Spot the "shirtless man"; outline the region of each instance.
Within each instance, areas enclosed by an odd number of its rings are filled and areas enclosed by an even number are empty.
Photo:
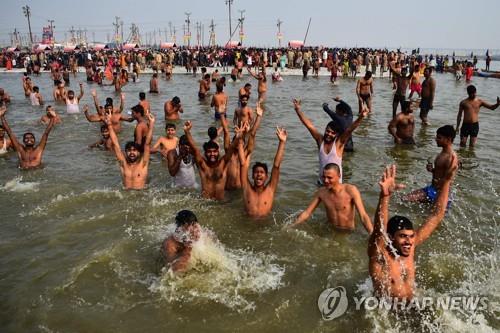
[[[10,95],[8,93],[7,94],[3,88],[0,88],[0,102],[6,103],[10,103],[11,99]]]
[[[280,168],[284,153],[287,136],[286,130],[278,127],[276,133],[279,140],[279,144],[274,161],[270,179],[268,182],[268,168],[266,163],[256,162],[252,168],[252,173],[253,185],[248,178],[248,171],[250,163],[250,154],[246,154],[241,140],[240,142],[238,152],[241,168],[240,173],[241,185],[243,192],[245,210],[248,215],[255,218],[259,218],[267,216],[271,211],[273,205],[274,197],[279,181]]]
[[[5,133],[6,135],[3,125],[0,124],[0,156],[3,156],[7,154],[10,148],[11,150],[13,147],[11,140],[8,138],[6,138]]]
[[[421,94],[422,86],[420,82],[420,69],[418,64],[415,64],[414,67],[413,73],[411,77],[410,84],[410,92],[409,99],[411,99],[412,98],[414,93],[417,92],[418,96],[421,97]]]
[[[169,151],[167,157],[167,161],[169,173],[173,178],[173,187],[178,188],[185,188],[198,189],[199,187],[196,181],[195,172],[195,165],[194,158],[191,152],[189,144],[185,135],[182,135],[179,139],[178,147]]]
[[[153,129],[155,120],[152,114],[148,115],[150,125],[143,148],[135,142],[131,141],[125,144],[125,155],[122,151],[116,134],[112,125],[112,115],[108,112],[105,117],[105,121],[108,126],[110,135],[113,145],[113,149],[119,163],[122,177],[123,185],[125,189],[139,190],[144,189],[147,181],[149,161],[150,161],[150,145],[152,138]]]
[[[207,94],[210,89],[210,83],[211,83],[209,74],[205,74],[201,80],[199,80],[199,88],[198,97],[200,100],[204,100],[207,95]]]
[[[406,94],[410,80],[412,76],[412,71],[407,77],[407,67],[402,68],[400,73],[394,68],[396,67],[391,67],[391,72],[393,76],[393,80],[395,87],[395,92],[393,100],[393,109],[392,107],[393,115],[394,119],[396,115],[398,104],[399,103],[403,109],[403,104],[406,100]]]
[[[252,108],[248,106],[248,101],[249,97],[245,95],[243,95],[240,99],[240,106],[235,110],[233,120],[234,125],[242,126],[241,125],[242,123],[246,123],[251,124],[253,120],[253,112]]]
[[[33,92],[30,95],[31,106],[39,106],[44,104],[43,98],[42,97],[39,91],[39,87],[38,86],[34,86],[33,88]]]
[[[172,76],[172,70],[173,72],[172,65],[170,62],[168,62],[165,67],[165,77],[167,81],[171,80]]]
[[[139,95],[139,104],[143,106],[146,115],[150,112],[151,106],[150,108],[150,104],[148,100],[146,100],[146,95],[144,92],[140,92]]]
[[[360,112],[363,108],[363,104],[367,105],[369,112],[373,111],[372,110],[372,106],[373,84],[373,80],[371,71],[366,71],[365,76],[362,78],[358,79],[356,89],[356,93],[358,97],[358,104]]]
[[[159,74],[154,73],[150,81],[150,89],[149,93],[159,93],[158,75]]]
[[[23,138],[23,144],[19,143],[16,137],[10,128],[4,116],[7,110],[6,106],[0,106],[0,119],[5,130],[9,136],[13,147],[16,151],[19,159],[19,167],[24,170],[37,168],[41,165],[44,149],[45,149],[49,134],[53,127],[55,122],[54,123],[55,116],[52,112],[52,117],[43,134],[39,144],[35,147],[35,142],[36,142],[34,134],[30,132],[24,133]]]
[[[220,120],[222,116],[226,117],[227,118],[226,110],[228,102],[228,97],[226,93],[224,93],[222,84],[217,84],[216,87],[216,92],[212,97],[211,103],[211,107],[214,107],[215,111],[215,118],[216,120]]]
[[[160,136],[152,148],[151,151],[152,154],[160,152],[162,156],[166,157],[170,150],[175,150],[178,144],[178,139],[176,136],[176,125],[172,123],[167,123],[165,128],[166,132],[166,137]]]
[[[453,161],[458,160],[457,156],[453,149],[453,143],[456,133],[452,125],[446,125],[438,128],[436,135],[436,142],[437,146],[442,148],[441,152],[438,154],[433,163],[430,158],[425,169],[432,174],[432,180],[431,184],[421,189],[412,192],[402,197],[403,201],[427,203],[435,203],[438,193],[443,186],[443,180]]]
[[[59,81],[56,87],[55,89],[54,87],[53,96],[55,101],[65,101],[67,98],[67,91],[63,82]]]
[[[457,161],[455,158],[446,171],[442,187],[433,206],[432,212],[421,227],[415,230],[412,223],[408,218],[398,215],[389,218],[389,201],[393,192],[403,186],[396,183],[396,166],[387,167],[379,184],[380,188],[379,202],[374,218],[374,230],[370,235],[368,247],[369,265],[369,271],[374,287],[375,295],[379,297],[395,297],[402,299],[411,300],[414,295],[415,281],[415,247],[423,243],[439,225],[445,214],[450,185],[457,168]]]
[[[137,145],[141,147],[141,149],[144,147],[150,125],[149,126],[145,118],[145,114],[143,106],[139,104],[131,108],[132,112],[132,118],[138,122],[134,131],[134,141]]]
[[[264,102],[266,98],[267,88],[267,81],[266,76],[265,69],[266,68],[262,67],[261,72],[257,74],[251,71],[250,67],[247,67],[249,74],[253,77],[258,80],[258,89],[257,87],[258,95],[258,100],[259,104]]]
[[[240,88],[238,92],[238,101],[240,101],[242,97],[243,96],[247,96],[248,100],[250,97],[251,93],[251,89],[252,85],[249,83],[247,83],[243,86],[245,87]]]
[[[175,96],[172,100],[166,101],[164,105],[165,121],[175,121],[180,119],[180,117],[179,113],[183,113],[183,110],[180,99],[179,97]]]
[[[186,210],[182,210],[177,213],[176,219],[176,227],[175,232],[163,241],[161,248],[161,252],[165,265],[169,266],[174,273],[182,273],[188,270],[189,266],[189,261],[191,257],[192,247],[193,243],[199,240],[201,231],[201,228],[195,215],[192,211]]]
[[[240,128],[235,127],[236,134],[236,140],[231,144],[223,157],[219,159],[219,148],[218,144],[212,141],[207,142],[203,145],[204,153],[204,157],[202,156],[193,139],[191,133],[192,125],[190,121],[186,121],[184,126],[184,130],[191,150],[197,164],[202,186],[202,196],[208,199],[223,200],[224,198],[225,187],[227,172],[227,166],[230,159],[239,142],[242,132]]]
[[[320,134],[309,119],[305,116],[301,110],[301,101],[294,98],[293,102],[295,110],[300,120],[308,130],[318,146],[318,154],[320,166],[318,184],[322,185],[323,169],[328,163],[334,163],[338,165],[340,169],[340,182],[342,182],[342,159],[345,145],[354,130],[360,125],[363,118],[367,116],[368,110],[365,106],[356,120],[346,129],[342,131],[336,122],[332,121],[327,124],[323,135]]]
[[[415,144],[413,134],[414,136],[415,121],[413,113],[412,103],[409,101],[405,101],[402,105],[402,112],[396,115],[396,117],[391,120],[388,126],[388,132],[393,136],[395,144],[401,144],[410,145]]]
[[[134,118],[132,117],[124,116],[122,113],[124,105],[125,94],[124,96],[123,92],[120,96],[120,108],[113,108],[113,102],[112,98],[107,98],[106,103],[104,107],[99,106],[99,104],[95,90],[91,93],[94,99],[94,103],[97,113],[98,114],[89,114],[87,105],[84,106],[84,112],[86,119],[90,122],[101,122],[105,123],[105,115],[111,112],[111,120],[114,131],[118,134],[121,130],[121,121],[133,122]]]
[[[67,98],[65,99],[66,105],[66,112],[69,114],[75,114],[80,112],[79,107],[79,103],[84,94],[83,87],[82,83],[79,84],[80,89],[80,93],[75,100],[75,93],[72,89],[67,92]]]
[[[89,148],[99,148],[105,150],[112,150],[113,148],[113,143],[110,137],[110,133],[107,125],[103,124],[100,129],[101,133],[101,139],[95,143],[90,145],[89,144]]]
[[[23,80],[23,87],[25,95],[25,97],[29,97],[33,91],[33,84],[32,80],[28,77],[24,77]]]
[[[472,147],[476,144],[479,131],[479,123],[478,121],[480,108],[485,107],[491,110],[494,110],[500,106],[500,99],[497,95],[497,100],[496,104],[490,104],[477,97],[476,96],[476,87],[470,84],[467,88],[468,97],[460,102],[457,118],[456,132],[459,128],[462,120],[462,114],[464,119],[460,131],[460,146],[465,148],[469,135],[470,139],[469,146]]]
[[[328,163],[323,170],[323,182],[324,186],[317,191],[309,205],[288,228],[292,228],[305,222],[311,215],[322,201],[326,210],[328,221],[335,229],[343,231],[355,231],[355,212],[357,211],[364,226],[368,233],[371,234],[373,230],[371,219],[366,212],[360,193],[356,186],[348,184],[341,184],[341,171],[339,166],[334,163]]]
[[[59,124],[62,122],[62,121],[59,115],[56,113],[54,108],[50,105],[46,107],[46,114],[41,117],[40,122],[46,125],[53,119],[54,123],[54,125]]]
[[[435,78],[431,77],[432,71],[432,67],[426,67],[424,71],[424,80],[422,84],[421,91],[420,112],[420,116],[423,125],[429,125],[427,117],[429,111],[433,109],[433,103],[435,95],[436,83]]]

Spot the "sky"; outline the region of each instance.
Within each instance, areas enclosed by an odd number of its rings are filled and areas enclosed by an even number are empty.
[[[235,29],[240,14],[238,10],[244,10],[244,45],[261,46],[277,46],[277,19],[282,20],[283,45],[290,40],[304,40],[309,19],[311,23],[306,41],[306,45],[384,47],[466,49],[500,49],[500,21],[498,17],[500,1],[496,0],[431,0],[408,1],[402,0],[366,0],[348,1],[326,0],[271,0],[232,0],[232,28]],[[143,37],[156,30],[156,41],[160,42],[160,28],[162,43],[166,38],[164,32],[170,21],[177,31],[177,43],[183,45],[183,26],[186,12],[191,12],[192,44],[196,42],[196,21],[205,26],[204,40],[208,43],[210,22],[214,20],[217,44],[225,44],[229,39],[228,7],[225,0],[192,0],[188,1],[154,0],[143,1],[131,0],[112,1],[108,0],[33,0],[35,1],[3,0],[0,15],[0,46],[10,45],[10,34],[15,28],[23,34],[27,35],[28,25],[22,9],[24,5],[30,6],[32,14],[31,20],[32,32],[40,37],[42,27],[48,24],[47,20],[54,20],[56,41],[62,42],[71,35],[69,31],[73,25],[75,29],[87,29],[88,41],[106,42],[107,36],[113,36],[113,23],[116,15],[124,22],[124,37],[129,36],[131,23],[136,23]],[[232,40],[239,40],[238,30]]]

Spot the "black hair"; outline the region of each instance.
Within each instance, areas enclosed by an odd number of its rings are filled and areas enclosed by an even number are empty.
[[[179,104],[180,102],[180,98],[177,96],[176,96],[172,98],[172,103],[175,104]]]
[[[365,75],[366,76],[364,77],[368,79],[372,77],[372,72],[370,71],[366,71]]]
[[[144,92],[140,92],[139,95],[140,100],[144,100],[146,98],[146,94]]]
[[[142,147],[140,145],[133,141],[128,141],[125,145],[125,151],[131,148],[134,148],[139,151],[142,151]]]
[[[28,134],[29,135],[33,136],[34,139],[35,137],[35,135],[31,132],[27,132],[23,134],[23,142],[25,138]]]
[[[113,99],[109,97],[107,98],[106,99],[106,103],[104,104],[109,105],[113,106]]]
[[[210,149],[215,149],[219,150],[219,146],[216,142],[212,141],[207,141],[209,142],[205,142],[203,146],[204,151],[206,151]]]
[[[204,79],[210,79],[210,75],[209,74],[205,74],[204,77]]]
[[[397,215],[391,217],[388,222],[387,225],[387,232],[390,236],[394,236],[395,233],[399,230],[414,230],[412,222],[406,217]]]
[[[144,116],[144,109],[142,105],[138,104],[133,107],[130,109],[134,112],[142,114],[140,115],[143,116]]]
[[[252,167],[252,172],[253,174],[258,167],[259,167],[263,168],[266,174],[268,174],[268,167],[266,163],[259,162],[255,162],[253,166]]]
[[[188,225],[197,223],[198,221],[196,216],[192,211],[188,210],[182,210],[177,213],[177,214],[175,218],[175,222],[177,227],[180,227],[184,225]]]
[[[402,110],[404,111],[408,110],[411,106],[411,102],[409,101],[403,101],[402,104]]]
[[[341,172],[340,169],[339,165],[335,163],[328,163],[328,165],[327,163],[323,169],[324,171],[327,170],[334,170],[340,175]]]
[[[34,86],[33,89],[34,92],[39,92],[39,87],[38,86]]]
[[[251,87],[251,84],[250,83],[246,83],[244,87]]]
[[[477,90],[475,86],[474,85],[471,85],[467,86],[467,91],[468,95],[472,95],[472,94],[476,93]]]
[[[217,137],[218,132],[216,127],[210,127],[208,130],[208,135],[210,139],[211,140],[215,140]]]
[[[452,143],[456,135],[456,132],[453,126],[451,125],[446,125],[439,128],[438,129],[436,133],[444,137],[451,139]]]
[[[327,125],[326,127],[329,128],[339,134],[341,134],[344,130],[344,129],[341,125],[334,121],[330,121]]]
[[[165,129],[172,128],[176,129],[176,125],[172,123],[167,123],[165,127]]]
[[[107,129],[108,129],[108,126],[104,124],[102,125],[101,126],[100,131],[102,132]]]
[[[189,145],[187,138],[187,136],[186,135],[182,135],[179,139],[179,145]]]

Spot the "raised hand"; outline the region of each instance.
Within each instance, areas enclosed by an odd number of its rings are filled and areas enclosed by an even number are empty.
[[[257,116],[262,117],[264,111],[261,107],[261,106],[260,102],[257,102],[255,111],[256,111]]]
[[[89,107],[86,103],[83,107],[83,111],[86,112],[88,112],[89,108]]]
[[[91,96],[96,97],[97,95],[96,91],[94,88],[91,92]]]
[[[149,121],[152,125],[155,121],[155,118],[153,114],[149,112],[148,112],[147,116],[149,120]]]
[[[104,121],[107,126],[108,124],[108,126],[111,130],[112,128],[111,124],[112,126],[111,114],[107,113],[106,113],[104,117]]]
[[[192,124],[191,121],[186,121],[184,124],[184,130],[185,132],[189,132],[192,128]]]
[[[301,109],[301,100],[299,99],[295,99],[295,98],[293,99],[294,109],[297,111]]]
[[[340,96],[335,96],[337,97],[333,98],[334,101],[338,102],[342,101],[341,100]]]
[[[47,111],[47,114],[49,118],[55,118],[56,116],[56,114],[54,110],[51,110]]]
[[[384,173],[382,176],[381,180],[379,181],[379,185],[381,190],[381,194],[384,196],[389,196],[394,192],[405,187],[403,184],[396,184],[396,165],[390,165],[385,168]]]
[[[5,105],[1,105],[3,106],[0,106],[0,117],[3,117],[7,110],[7,107]]]
[[[246,123],[242,123],[241,126],[235,125],[234,130],[236,137],[240,138],[242,137],[245,130],[246,126],[248,126],[248,123],[244,122]]]
[[[282,127],[276,127],[276,134],[280,141],[282,142],[286,142],[287,138],[287,134],[288,136],[286,129]]]

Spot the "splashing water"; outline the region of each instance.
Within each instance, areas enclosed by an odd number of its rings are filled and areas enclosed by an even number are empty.
[[[12,192],[38,192],[40,183],[38,182],[22,182],[22,177],[17,177],[13,179],[6,182],[4,186],[0,186],[0,190],[2,190]]]

